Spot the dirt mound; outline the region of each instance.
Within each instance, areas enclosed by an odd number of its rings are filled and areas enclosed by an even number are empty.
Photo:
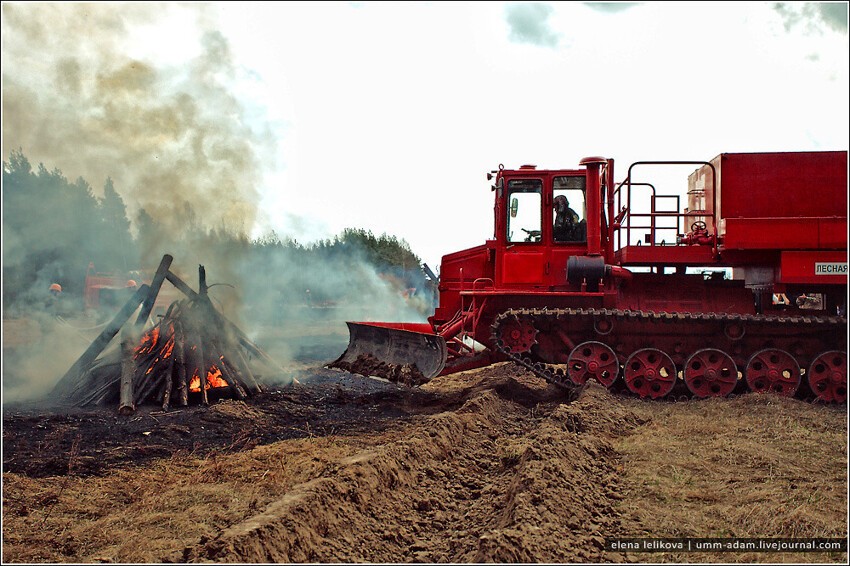
[[[239,400],[226,399],[221,401],[210,407],[209,414],[220,414],[228,418],[258,421],[261,423],[269,416],[262,411],[249,405],[243,401]]]
[[[601,560],[605,536],[618,529],[611,505],[617,498],[616,456],[608,440],[610,420],[596,418],[598,410],[587,411],[610,394],[596,388],[574,406],[552,403],[544,408],[547,386],[491,376],[487,386],[474,387],[469,399],[456,411],[418,418],[402,439],[340,460],[330,473],[300,485],[256,515],[230,527],[212,539],[185,550],[179,559],[188,561],[311,562],[372,562],[415,561],[438,562],[568,562]],[[619,426],[636,420],[625,410]],[[536,408],[526,408],[537,391]],[[523,404],[510,399],[517,392]]]

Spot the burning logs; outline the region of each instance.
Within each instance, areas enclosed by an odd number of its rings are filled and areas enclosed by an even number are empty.
[[[136,371],[133,377],[133,403],[138,404],[153,400],[161,405],[164,410],[168,409],[173,400],[183,406],[187,405],[190,393],[199,395],[202,404],[208,404],[209,389],[226,388],[235,399],[244,399],[263,390],[258,384],[245,378],[237,368],[241,354],[236,339],[228,335],[226,329],[213,325],[210,301],[186,299],[172,304],[165,316],[151,329],[142,336],[141,343],[135,350],[134,355]]]
[[[172,256],[165,256],[150,288],[144,286],[129,301],[113,321],[57,384],[53,393],[62,402],[78,406],[117,402],[119,414],[131,415],[139,404],[157,403],[166,411],[173,405],[187,406],[193,398],[208,405],[210,392],[225,393],[236,399],[244,399],[264,391],[249,363],[249,356],[259,360],[275,369],[281,369],[236,326],[215,309],[207,293],[206,274],[203,266],[199,266],[199,293],[195,292],[169,270]],[[171,304],[164,316],[148,330],[142,331],[160,286],[166,278],[188,297]],[[142,308],[136,323],[127,327],[121,334],[120,346],[100,354],[141,303]]]

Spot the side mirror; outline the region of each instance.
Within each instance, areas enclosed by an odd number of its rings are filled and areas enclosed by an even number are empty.
[[[510,208],[510,217],[514,219],[517,215],[518,209],[518,199],[515,197],[511,199]]]

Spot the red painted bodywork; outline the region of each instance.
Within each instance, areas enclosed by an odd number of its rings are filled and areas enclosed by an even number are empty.
[[[597,157],[585,158],[576,169],[540,170],[531,165],[512,170],[500,168],[489,176],[494,194],[494,237],[482,245],[443,256],[440,275],[440,302],[429,322],[430,331],[446,339],[450,358],[444,373],[485,365],[499,358],[491,344],[491,324],[498,314],[513,308],[602,308],[674,313],[787,313],[787,306],[775,306],[770,299],[772,293],[817,293],[823,296],[823,310],[803,314],[830,315],[846,309],[847,275],[838,273],[814,274],[815,262],[847,264],[847,152],[723,153],[709,162],[639,162],[631,166],[623,182],[614,183],[614,160]],[[555,242],[553,222],[554,179],[567,177],[584,184],[586,240]],[[539,240],[508,241],[513,182],[541,183]],[[642,166],[696,165],[690,177],[686,204],[677,196],[656,194],[655,186],[632,178]],[[490,348],[484,356],[465,345],[470,338]],[[709,276],[699,270],[725,270],[728,276]],[[642,207],[637,193],[649,194]],[[634,239],[641,234],[640,246]]]

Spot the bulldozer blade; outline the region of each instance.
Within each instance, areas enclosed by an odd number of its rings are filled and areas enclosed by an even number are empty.
[[[423,324],[415,324],[405,325],[400,323],[392,326],[379,324],[347,322],[349,329],[349,345],[345,352],[335,361],[327,365],[363,375],[380,377],[392,381],[416,385],[423,383],[438,375],[445,367],[447,356],[447,349],[445,341],[442,337],[431,333],[418,331],[428,326]],[[407,326],[416,330],[399,328],[403,326]]]

